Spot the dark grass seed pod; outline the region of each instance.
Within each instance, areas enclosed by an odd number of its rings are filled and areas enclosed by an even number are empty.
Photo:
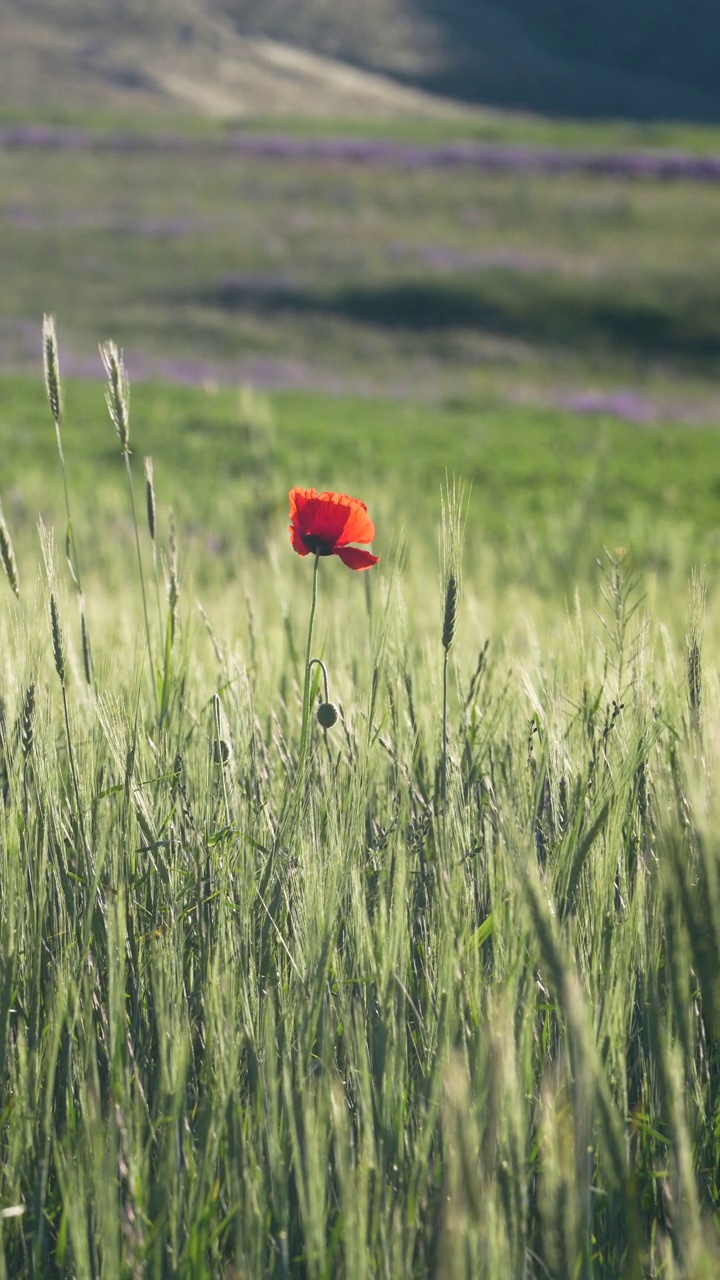
[[[212,744],[212,753],[213,763],[218,766],[224,766],[229,763],[231,755],[230,745],[225,738],[216,738]]]
[[[323,729],[328,729],[333,727],[336,723],[338,719],[338,710],[336,706],[329,702],[324,702],[318,706],[316,714],[318,722]]]

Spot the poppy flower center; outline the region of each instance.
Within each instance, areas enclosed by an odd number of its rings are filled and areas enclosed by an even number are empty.
[[[322,556],[328,556],[333,553],[334,543],[315,535],[303,535],[303,541],[310,553]]]

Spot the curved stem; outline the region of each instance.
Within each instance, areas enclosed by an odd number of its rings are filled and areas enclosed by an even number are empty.
[[[308,669],[314,665],[320,666],[323,676],[325,702],[329,702],[329,684],[327,668],[324,662],[318,658],[312,658],[307,665],[308,665]]]

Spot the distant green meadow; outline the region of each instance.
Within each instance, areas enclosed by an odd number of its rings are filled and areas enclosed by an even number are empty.
[[[248,382],[266,389],[299,389],[420,400],[492,396],[553,407],[580,392],[631,392],[648,401],[650,414],[668,420],[713,418],[720,346],[720,263],[715,232],[720,208],[720,183],[606,174],[487,172],[462,164],[446,172],[428,163],[293,156],[291,136],[281,157],[242,155],[199,135],[175,152],[156,138],[94,149],[92,131],[80,132],[77,148],[8,146],[0,152],[0,205],[5,261],[0,364],[6,370],[34,368],[37,326],[44,310],[57,314],[67,373],[95,370],[98,335],[113,336],[143,377],[188,381]]]
[[[242,563],[249,538],[254,550],[276,537],[290,483],[371,493],[383,513],[387,539],[407,536],[411,548],[432,546],[444,475],[462,477],[472,490],[467,532],[474,554],[499,565],[501,574],[541,593],[592,584],[603,546],[627,545],[640,563],[663,575],[686,572],[696,560],[715,567],[720,556],[718,429],[711,424],[627,423],[601,412],[592,415],[459,398],[438,404],[293,392],[265,396],[238,388],[195,388],[141,382],[131,389],[136,464],[140,473],[143,454],[154,456],[157,487],[191,540],[193,569],[202,576],[234,574]],[[5,505],[32,543],[37,511],[58,518],[63,494],[55,463],[55,440],[39,377],[0,377],[0,436],[5,454],[2,495]],[[115,440],[105,421],[101,376],[66,382],[64,439],[69,478],[78,500],[78,520],[97,519],[123,501]],[[220,538],[227,555],[203,557],[204,537]]]
[[[100,108],[91,113],[81,108],[69,108],[61,104],[33,109],[28,106],[17,108],[5,103],[0,109],[0,124],[50,124],[87,129],[98,135],[115,131],[140,136],[163,131],[217,140],[234,133],[244,133],[314,137],[358,137],[387,138],[421,144],[466,140],[540,146],[570,146],[608,148],[663,148],[700,154],[715,153],[720,149],[720,128],[713,125],[674,121],[580,120],[510,110],[469,107],[454,118],[445,113],[435,116],[399,119],[295,116],[243,117],[221,121],[176,110],[147,116]]]

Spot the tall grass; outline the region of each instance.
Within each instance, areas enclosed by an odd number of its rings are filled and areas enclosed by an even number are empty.
[[[282,518],[268,557],[256,552],[246,607],[240,589],[203,602],[205,627],[179,597],[169,548],[169,617],[155,625],[130,581],[120,599],[126,633],[144,635],[135,647],[115,640],[99,592],[93,606],[96,665],[92,684],[83,681],[50,548],[48,586],[4,604],[0,835],[0,1274],[9,1277],[449,1277],[697,1277],[717,1274],[720,990],[720,878],[716,776],[720,722],[714,634],[704,620],[705,589],[699,580],[670,619],[652,614],[626,554],[611,552],[598,571],[597,611],[548,601],[543,622],[526,621],[524,647],[500,623],[504,601],[478,598],[475,566],[465,558],[462,607],[452,619],[452,662],[441,679],[437,655],[448,652],[447,590],[424,560],[407,570],[386,555],[368,586],[338,563],[326,564],[314,631],[341,714],[325,733],[305,708],[301,638],[307,622],[307,565],[293,559]],[[288,830],[288,799],[306,751],[305,787]],[[169,633],[173,659],[154,666]],[[162,524],[153,489],[152,542]]]

